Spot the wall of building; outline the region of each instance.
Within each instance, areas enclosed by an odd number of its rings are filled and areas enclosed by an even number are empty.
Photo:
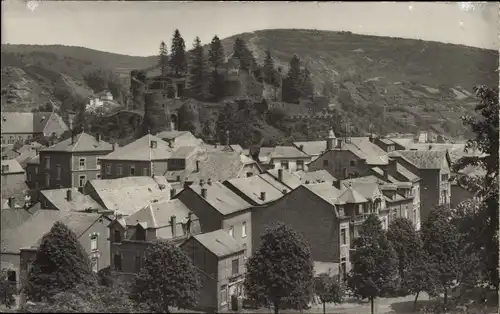
[[[113,179],[125,177],[129,177],[131,167],[135,167],[135,176],[151,176],[151,166],[149,161],[133,161],[103,160],[101,163],[101,179]],[[155,174],[159,173],[158,169],[160,169],[166,165],[166,161],[161,162],[155,162],[153,163]],[[120,176],[117,169],[120,165],[122,169],[122,173]],[[111,165],[111,168],[110,168],[106,165]],[[108,168],[110,170],[108,173]],[[164,164],[163,166],[160,164]],[[163,174],[163,172],[160,173]]]
[[[30,189],[35,189],[37,188],[37,184],[40,184],[41,178],[39,170],[39,165],[37,164],[27,164],[25,169],[26,183]]]
[[[282,166],[282,162],[288,162],[288,170],[292,172],[301,170],[305,171],[308,171],[308,167],[307,164],[309,163],[310,159],[297,159],[277,158],[272,159],[273,169],[286,169]],[[297,168],[297,161],[299,160],[303,161],[303,165],[302,169]]]
[[[360,176],[364,176],[368,175],[371,168],[366,165],[367,164],[351,152],[347,150],[330,150],[310,163],[308,167],[310,171],[325,170],[338,179],[346,179],[351,174],[357,174]],[[351,165],[351,161],[355,161],[353,165]],[[328,162],[325,164],[325,159]]]
[[[72,159],[72,181],[73,187],[81,187],[80,182],[80,176],[85,176],[85,182],[82,184],[84,185],[87,180],[101,179],[101,165],[99,159],[105,156],[112,151],[104,151],[106,152],[86,153],[77,153],[73,154]],[[80,159],[84,159],[85,163],[84,167],[80,168]]]
[[[24,143],[29,140],[31,140],[35,138],[41,134],[37,133],[3,133],[2,131],[2,144],[15,144],[16,142],[20,142]]]
[[[20,254],[9,253],[1,252],[0,254],[0,258],[1,268],[13,271],[17,272],[16,273],[16,277],[17,285],[18,289],[20,286],[20,282],[22,282],[23,278],[26,278],[25,274],[23,274],[21,265],[21,261]]]
[[[219,259],[218,266],[218,276],[219,282],[218,286],[219,304],[219,311],[226,311],[231,309],[231,296],[234,295],[239,296],[242,288],[244,278],[245,268],[245,259],[242,251]],[[227,297],[228,302],[223,305],[220,300],[221,290],[226,285]],[[233,275],[232,271],[232,260],[238,260],[238,273]]]
[[[211,206],[199,195],[190,189],[186,188],[175,197],[182,201],[199,219],[202,233],[218,230],[222,228],[222,224],[223,216]],[[207,193],[211,193],[208,190]]]
[[[12,197],[16,197],[23,194],[26,188],[25,179],[25,173],[14,173],[12,174],[1,174],[1,192],[2,198],[7,199],[5,198]]]
[[[252,237],[251,230],[252,226],[251,219],[251,210],[246,210],[241,212],[234,214],[228,217],[226,216],[222,223],[222,227],[225,231],[229,232],[230,227],[233,227],[233,237],[240,243],[246,245],[246,258],[250,257],[252,250]],[[242,232],[243,230],[243,223],[247,224],[246,225],[246,236],[243,236]]]
[[[94,254],[98,259],[98,270],[100,270],[109,266],[110,266],[110,253],[109,228],[108,228],[110,221],[105,218],[100,218],[88,229],[79,237],[79,241],[84,249],[89,255]],[[93,252],[91,250],[91,235],[97,234],[98,238],[97,251]]]
[[[332,205],[326,202],[305,188],[301,187],[284,196],[279,201],[262,208],[254,208],[252,212],[252,248],[254,252],[260,247],[260,235],[264,232],[266,228],[280,221],[289,225],[302,234],[311,247],[312,256],[315,261],[332,262],[340,262],[339,236],[340,232],[339,226],[340,222],[335,216],[335,213]]]
[[[52,113],[49,118],[43,132],[46,137],[52,136],[53,133],[56,137],[60,137],[64,132],[68,130],[68,128],[64,121],[62,119],[58,114]]]
[[[52,189],[73,187],[72,174],[72,157],[71,153],[64,153],[54,152],[40,151],[39,183],[39,187],[45,189]],[[61,175],[58,179],[57,172],[57,166],[55,165],[60,165]],[[48,187],[46,184],[46,177],[48,174],[50,177],[50,184]],[[47,170],[46,161],[46,157],[50,158],[50,166]]]

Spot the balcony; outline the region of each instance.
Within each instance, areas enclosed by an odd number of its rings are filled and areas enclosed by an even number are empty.
[[[356,225],[362,224],[368,217],[371,214],[369,213],[365,213],[367,214],[356,215],[353,217],[351,217],[351,223],[355,224]]]

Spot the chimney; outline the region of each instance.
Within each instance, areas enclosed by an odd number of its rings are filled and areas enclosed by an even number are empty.
[[[71,144],[74,145],[75,143],[75,135],[72,129],[71,132]]]
[[[261,192],[260,195],[261,200],[264,201],[266,200],[266,192]]]
[[[201,183],[199,183],[201,187],[203,187],[205,182],[204,183],[204,179],[200,179],[199,182]]]
[[[337,141],[337,148],[341,148],[342,146],[342,140],[340,137]]]
[[[179,175],[176,177],[176,181],[179,182],[181,181],[181,177]]]
[[[212,179],[210,178],[208,178],[207,183],[210,187],[212,184]]]
[[[305,184],[310,184],[310,182],[311,181],[307,180],[306,179]]]
[[[278,178],[280,182],[283,182],[283,169],[278,169]]]
[[[112,150],[115,151],[116,149],[116,144],[114,141],[112,144]]]
[[[228,129],[226,132],[226,146],[229,146],[229,141],[230,143],[229,139],[229,135],[230,133]]]
[[[334,148],[335,146],[335,141],[336,139],[333,130],[330,130],[329,133],[327,140],[326,147],[327,145],[327,150],[330,150]]]
[[[389,178],[387,177],[389,176],[387,167],[384,167],[383,172],[383,177],[386,182],[388,182]]]
[[[173,199],[176,194],[176,190],[177,189],[173,188],[171,189],[170,190],[170,198]]]
[[[15,207],[15,198],[13,197],[9,197],[8,200],[8,205],[10,209],[14,209]]]
[[[96,133],[96,136],[95,137],[97,142],[100,142],[101,140],[101,134],[100,133]]]
[[[304,145],[300,145],[299,148],[299,150],[303,151],[304,147]]]
[[[186,235],[189,236],[191,232],[192,215],[191,211],[190,213],[189,211],[186,223]]]
[[[200,164],[199,160],[196,160],[196,172],[199,172],[200,170]]]
[[[176,236],[176,216],[174,215],[170,217],[171,226],[172,230],[172,238],[175,238]]]
[[[283,189],[282,192],[283,194],[287,194],[287,190],[285,189]]]
[[[72,200],[72,190],[70,189],[69,188],[66,192],[66,200],[69,202],[73,201]]]
[[[207,189],[206,188],[202,188],[201,191],[201,196],[204,198],[206,198],[207,194]]]

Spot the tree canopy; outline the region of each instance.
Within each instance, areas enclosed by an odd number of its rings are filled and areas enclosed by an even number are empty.
[[[261,237],[262,243],[253,256],[248,260],[246,276],[244,285],[247,295],[258,304],[263,305],[272,304],[274,307],[274,312],[278,313],[279,309],[302,308],[308,301],[313,289],[313,263],[310,251],[309,246],[302,236],[290,227],[283,224],[279,224],[276,226],[268,229]]]
[[[189,72],[189,77],[188,86],[190,95],[195,99],[200,100],[206,100],[210,98],[209,91],[209,82],[210,76],[207,75],[207,69],[204,55],[204,51],[200,41],[199,37],[196,37],[193,44],[193,48],[190,55]]]
[[[164,41],[162,41],[160,45],[160,47],[158,59],[158,64],[160,67],[161,71],[161,75],[164,76],[167,74],[168,62],[168,52],[167,47]]]
[[[14,295],[16,291],[15,287],[15,283],[12,282],[8,280],[8,272],[6,269],[2,269],[1,271],[0,269],[0,304],[1,304],[5,305],[8,309],[15,305],[15,300]]]
[[[286,78],[283,83],[283,100],[287,102],[294,103],[298,103],[301,96],[302,89],[301,84],[302,79],[301,62],[298,56],[294,55],[290,62],[290,67]]]
[[[28,273],[28,279],[25,288],[25,292],[29,300],[37,301],[50,300],[59,292],[69,290],[80,284],[91,284],[95,283],[96,278],[91,269],[90,262],[87,254],[79,242],[74,232],[61,222],[56,222],[49,232],[43,236],[34,260]]]
[[[218,36],[216,35],[215,35],[212,40],[209,47],[209,61],[211,66],[217,71],[220,66],[224,63],[224,49]]]
[[[179,248],[172,244],[167,242],[158,242],[150,246],[143,266],[136,278],[133,288],[132,297],[139,304],[144,304],[151,312],[169,313],[169,308],[174,307],[186,309],[191,307],[196,304],[200,286],[200,281],[197,271],[189,259]]]
[[[185,47],[185,43],[178,29],[176,29],[173,36],[172,40],[171,49],[170,64],[172,69],[177,76],[184,73],[186,71],[187,65]]]
[[[330,303],[339,304],[343,302],[345,297],[346,293],[344,285],[339,278],[335,278],[325,273],[321,273],[319,276],[315,277],[315,285],[314,289],[315,293],[320,299],[323,304],[323,313],[326,313],[326,303]]]

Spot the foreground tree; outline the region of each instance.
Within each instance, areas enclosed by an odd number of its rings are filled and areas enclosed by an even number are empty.
[[[15,305],[15,300],[14,296],[15,290],[15,284],[12,282],[8,280],[7,272],[4,268],[0,272],[0,304],[1,304],[5,305],[8,309]]]
[[[186,309],[196,304],[200,286],[199,278],[196,270],[189,259],[179,248],[172,244],[167,242],[157,242],[148,249],[147,257],[144,265],[136,278],[133,288],[132,297],[136,303],[146,306],[150,311],[158,313],[168,313],[171,307]]]
[[[437,275],[436,280],[437,290],[444,292],[444,305],[448,300],[448,293],[453,286],[455,281],[459,279],[460,271],[460,235],[456,227],[448,219],[449,213],[445,207],[437,207],[431,211],[426,219],[423,223],[421,229],[421,233],[424,251],[428,259],[427,265],[434,268]]]
[[[365,299],[369,299],[371,304],[371,314],[375,312],[374,303],[375,299],[385,295],[394,289],[397,272],[398,261],[394,250],[391,244],[387,239],[379,219],[376,215],[370,215],[361,226],[359,233],[359,237],[354,240],[353,245],[354,251],[351,256],[352,260],[352,268],[348,278],[348,285],[353,292],[355,296]]]
[[[171,47],[171,52],[170,63],[171,67],[177,76],[178,76],[186,71],[187,64],[186,61],[185,43],[178,29],[175,29],[173,37]]]
[[[168,62],[168,52],[167,47],[164,41],[162,41],[160,45],[160,48],[158,60],[158,64],[160,67],[161,71],[161,75],[164,76],[167,74]]]
[[[327,274],[323,273],[315,278],[315,293],[320,299],[323,305],[323,313],[326,313],[326,303],[330,303],[339,304],[343,302],[346,293],[344,285],[339,278],[333,278]]]
[[[272,304],[274,307],[274,313],[279,313],[280,309],[298,308],[302,309],[309,299],[311,295],[313,286],[313,263],[310,251],[309,246],[302,236],[291,228],[283,224],[280,224],[267,230],[261,237],[261,245],[257,251],[248,261],[245,282],[245,290],[250,299],[254,301],[259,305],[265,305]]]
[[[29,300],[36,301],[50,301],[58,292],[69,290],[80,284],[89,285],[96,283],[96,278],[91,269],[90,262],[87,254],[79,242],[77,236],[67,226],[60,222],[56,222],[49,232],[43,237],[28,275],[28,279],[25,288],[25,292]]]

